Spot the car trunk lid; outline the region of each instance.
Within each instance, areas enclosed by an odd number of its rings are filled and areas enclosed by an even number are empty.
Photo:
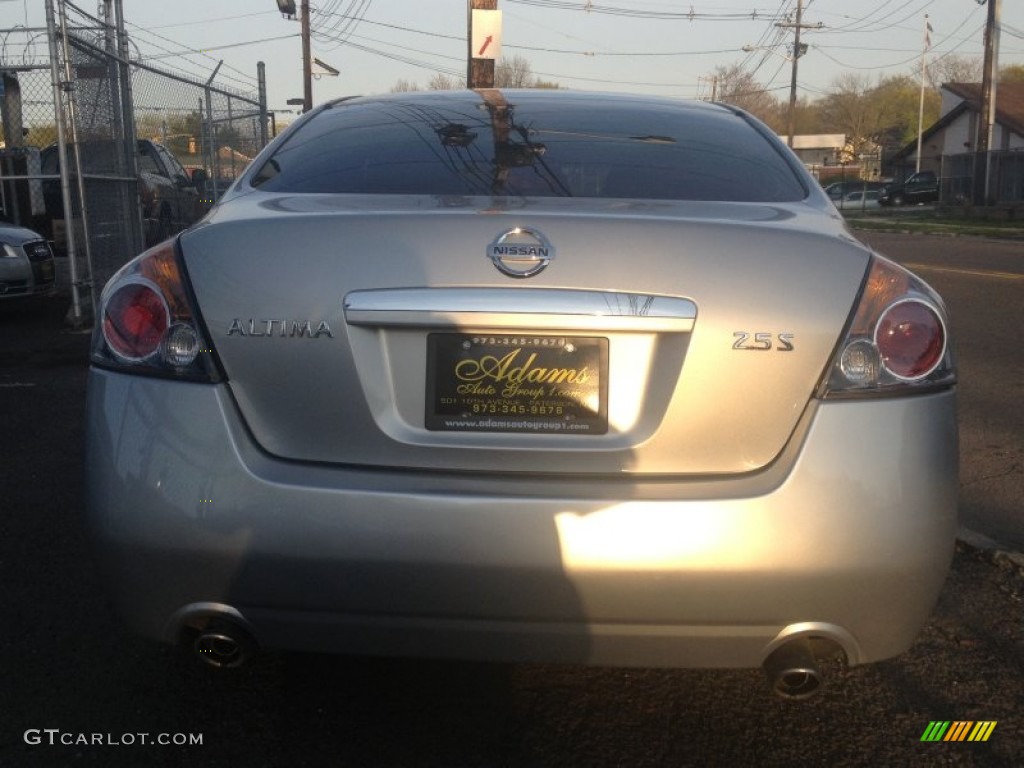
[[[180,241],[197,300],[239,408],[259,444],[273,455],[294,460],[447,471],[558,472],[578,474],[709,474],[750,472],[766,466],[782,450],[812,397],[858,294],[870,255],[826,215],[800,206],[564,200],[519,205],[459,199],[309,195],[288,197],[254,193],[215,213],[220,225],[187,232]],[[546,257],[548,264],[528,278],[506,274],[535,268]]]

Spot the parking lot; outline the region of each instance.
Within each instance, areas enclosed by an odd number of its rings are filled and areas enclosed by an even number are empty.
[[[267,653],[243,669],[217,673],[182,653],[138,638],[125,630],[107,604],[82,520],[82,415],[89,336],[66,329],[66,297],[0,312],[0,411],[3,415],[4,513],[0,518],[0,568],[6,608],[0,636],[1,765],[404,766],[1019,765],[1024,742],[1024,561],[1014,553],[1021,509],[1020,363],[997,334],[1019,329],[1021,279],[995,282],[983,275],[1024,273],[1024,243],[993,247],[982,262],[971,242],[884,234],[871,242],[916,268],[943,292],[951,306],[961,365],[961,441],[965,442],[961,516],[1002,543],[993,547],[979,537],[959,543],[952,572],[931,620],[910,653],[869,667],[830,671],[823,694],[805,702],[786,702],[773,697],[760,670],[680,671],[428,662]],[[931,721],[995,721],[996,727],[985,743],[921,742]]]

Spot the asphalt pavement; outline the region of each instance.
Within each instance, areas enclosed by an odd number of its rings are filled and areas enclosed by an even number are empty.
[[[913,765],[1018,766],[1024,751],[1024,560],[1010,553],[959,543],[952,572],[931,619],[911,651],[896,659],[854,669],[829,669],[823,694],[806,702],[784,702],[771,695],[760,670],[630,670],[538,665],[491,665],[267,653],[242,670],[210,671],[180,652],[129,634],[108,606],[82,517],[82,443],[88,336],[65,327],[66,299],[55,299],[28,310],[0,308],[0,408],[4,500],[0,517],[0,579],[4,604],[0,628],[0,766],[445,766],[908,766]],[[984,743],[921,741],[932,722],[995,722]]]

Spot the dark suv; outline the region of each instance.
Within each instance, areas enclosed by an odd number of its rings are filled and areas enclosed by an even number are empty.
[[[937,174],[933,171],[921,171],[911,176],[903,182],[891,185],[884,189],[879,197],[879,204],[884,205],[900,206],[907,204],[930,203],[939,201],[939,184]]]
[[[146,246],[150,246],[188,227],[202,215],[202,207],[199,192],[181,164],[163,145],[141,138],[137,141],[138,181]],[[80,146],[83,177],[98,190],[111,190],[109,183],[123,180],[124,172],[118,169],[118,144],[112,140],[84,141]],[[65,219],[59,181],[51,179],[44,184],[44,198],[48,217],[52,219]],[[59,155],[56,144],[43,149],[41,155],[42,174],[53,175],[59,174]],[[71,154],[73,148],[68,146],[68,163],[72,163]]]

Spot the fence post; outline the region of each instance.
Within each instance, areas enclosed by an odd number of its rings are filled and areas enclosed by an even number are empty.
[[[211,177],[216,185],[216,180],[221,176],[219,164],[219,148],[216,136],[216,130],[213,117],[212,94],[209,83],[204,89],[205,95],[207,134],[207,138],[211,161]]]
[[[61,73],[55,15],[54,0],[46,0],[45,4],[55,115],[55,124],[57,135],[57,145],[62,201],[66,223],[73,214],[70,175],[67,162],[67,140],[65,133],[64,87],[70,87],[71,83],[65,83]],[[65,233],[67,255],[70,273],[72,300],[72,323],[77,329],[84,324],[78,272],[77,253],[73,226],[66,226]]]
[[[128,37],[125,26],[123,10],[123,0],[114,0],[118,65],[121,95],[121,117],[120,122],[123,133],[123,140],[126,146],[126,155],[128,175],[134,178],[139,179],[139,172],[137,156],[137,136],[135,128],[134,102],[131,82]],[[131,253],[141,252],[145,244],[141,202],[139,198],[139,191],[137,183],[129,194],[134,203],[131,207],[134,211],[130,236],[132,241]]]
[[[257,64],[258,88],[259,112],[260,138],[260,149],[264,148],[268,142],[268,116],[265,63],[260,60]]]

